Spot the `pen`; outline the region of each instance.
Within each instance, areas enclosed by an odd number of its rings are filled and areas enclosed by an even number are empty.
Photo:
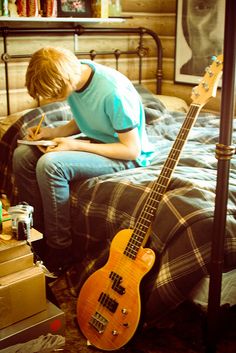
[[[45,117],[45,113],[44,115],[43,113],[40,121],[36,129],[34,136],[36,137],[39,132],[41,125]]]

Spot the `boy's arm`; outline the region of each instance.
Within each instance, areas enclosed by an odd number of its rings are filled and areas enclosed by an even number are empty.
[[[135,160],[139,155],[141,151],[140,141],[137,128],[132,130],[124,133],[118,133],[119,138],[119,142],[113,143],[86,143],[78,139],[62,138],[56,138],[55,141],[59,144],[55,147],[48,147],[46,152],[55,151],[68,150],[81,151],[93,153],[101,155],[110,158],[128,160]]]

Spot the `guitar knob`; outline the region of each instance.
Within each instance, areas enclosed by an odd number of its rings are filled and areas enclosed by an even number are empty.
[[[123,315],[127,315],[128,313],[127,309],[126,308],[122,308],[121,312],[122,312]]]
[[[112,331],[112,335],[114,336],[118,336],[119,333],[117,332],[119,331],[113,330]]]

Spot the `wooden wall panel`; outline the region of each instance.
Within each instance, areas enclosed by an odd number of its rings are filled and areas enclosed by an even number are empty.
[[[128,19],[124,22],[126,23],[120,24],[115,24],[111,26],[114,27],[126,27],[130,28],[135,27],[140,27],[140,26],[149,28],[161,36],[166,34],[168,31],[168,35],[171,36],[175,35],[175,21],[176,15],[174,14],[158,14],[148,13],[144,12],[146,13],[132,13],[133,17],[134,18]],[[96,27],[109,27],[112,25],[110,24],[99,24],[101,25],[96,25]],[[123,14],[126,15],[130,15],[127,13]]]
[[[170,12],[171,13],[175,12],[176,2],[175,0],[146,0],[142,1],[138,0],[121,0],[122,8],[123,12],[140,12],[161,13],[166,13]]]

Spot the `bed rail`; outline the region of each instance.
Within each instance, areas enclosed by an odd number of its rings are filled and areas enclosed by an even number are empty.
[[[139,63],[138,82],[142,84],[143,59],[147,56],[148,50],[144,45],[144,37],[148,36],[152,38],[154,42],[156,54],[156,71],[155,75],[156,83],[156,93],[161,94],[162,77],[163,73],[162,68],[162,45],[160,39],[156,33],[149,29],[143,27],[133,28],[101,28],[103,27],[95,28],[85,27],[78,25],[72,28],[66,28],[58,24],[56,28],[47,27],[39,28],[35,27],[27,28],[21,28],[1,27],[0,29],[3,40],[3,51],[1,58],[4,64],[5,74],[5,86],[6,98],[7,114],[11,114],[10,103],[9,70],[8,64],[13,60],[18,59],[30,58],[31,54],[27,54],[22,50],[22,54],[10,55],[8,51],[8,40],[10,37],[25,36],[23,37],[39,35],[46,36],[50,35],[61,36],[66,36],[70,35],[75,40],[80,37],[85,35],[89,37],[99,35],[99,36],[108,35],[110,36],[121,35],[127,36],[134,35],[138,37],[138,47],[128,50],[122,50],[118,49],[97,51],[96,49],[92,49],[88,52],[74,49],[75,54],[79,57],[88,56],[93,60],[100,56],[104,56],[113,55],[115,59],[115,65],[117,70],[119,70],[119,60],[121,56],[135,55],[138,59]]]

